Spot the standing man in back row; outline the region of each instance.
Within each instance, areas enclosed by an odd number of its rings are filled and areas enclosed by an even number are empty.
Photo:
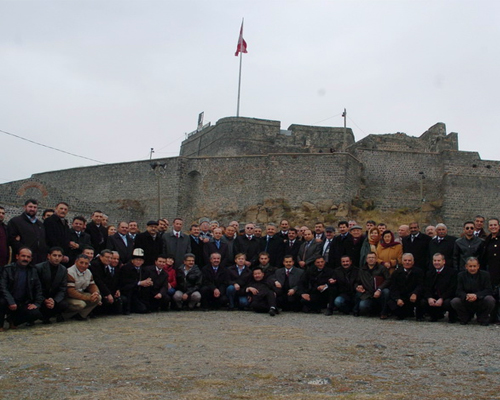
[[[190,237],[186,235],[182,232],[183,222],[182,218],[175,218],[173,221],[173,228],[171,232],[164,234],[162,238],[163,242],[163,254],[171,254],[175,256],[175,267],[177,268],[181,266],[184,259],[185,254],[191,253]]]

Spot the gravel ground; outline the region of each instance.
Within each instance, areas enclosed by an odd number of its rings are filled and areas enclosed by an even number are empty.
[[[265,314],[220,311],[216,312],[175,312],[100,318],[85,322],[69,322],[25,328],[0,333],[0,398],[13,399],[249,399],[258,397],[268,399],[324,399],[500,399],[500,326],[481,327],[475,324],[461,326],[457,324],[386,320],[335,315],[330,318],[322,315],[283,313],[273,318]]]

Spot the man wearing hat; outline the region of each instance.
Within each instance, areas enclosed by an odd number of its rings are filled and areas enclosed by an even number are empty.
[[[144,265],[149,266],[154,265],[155,261],[158,256],[162,251],[162,239],[158,233],[158,221],[152,220],[147,222],[146,231],[138,234],[137,235],[134,242],[134,249],[142,249],[144,253]]]
[[[131,260],[120,269],[118,279],[118,286],[120,291],[123,304],[123,313],[127,316],[130,312],[143,313],[148,313],[149,311],[145,298],[149,292],[148,288],[153,287],[153,282],[148,273],[143,269],[144,259],[144,252],[142,248],[137,248],[133,251]]]

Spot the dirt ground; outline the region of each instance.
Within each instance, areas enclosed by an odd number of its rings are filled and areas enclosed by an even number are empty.
[[[324,399],[500,399],[500,326],[481,327],[475,324],[461,326],[457,324],[386,320],[335,315],[329,318],[323,315],[283,313],[273,318],[266,314],[218,311],[214,312],[175,312],[100,318],[84,322],[76,321],[11,330],[0,334],[0,399],[175,399]]]

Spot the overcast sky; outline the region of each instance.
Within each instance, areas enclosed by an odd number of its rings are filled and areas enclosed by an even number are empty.
[[[367,135],[400,132],[417,137],[436,122],[446,122],[448,132],[458,132],[460,150],[478,151],[483,159],[499,160],[500,92],[500,1],[374,1],[269,1],[202,0],[196,1],[101,0],[95,1],[0,0],[0,130],[79,155],[107,163],[147,159],[153,146],[156,158],[177,156],[185,133],[196,129],[197,115],[204,110],[206,123],[236,114],[239,57],[234,57],[241,21],[245,17],[244,35],[249,51],[243,58],[241,116],[281,121],[282,130],[293,124],[343,126],[342,110],[347,107],[348,123],[358,140]],[[34,173],[97,164],[91,161],[64,154],[0,133],[2,147],[0,182],[27,178]]]

